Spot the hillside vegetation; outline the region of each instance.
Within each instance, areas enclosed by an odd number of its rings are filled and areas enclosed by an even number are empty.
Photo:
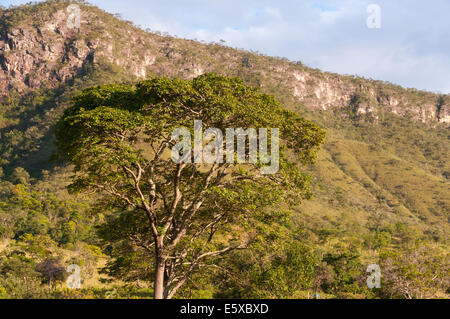
[[[78,3],[82,11],[81,29],[68,29],[66,7],[73,2],[48,1],[0,10],[0,18],[0,290],[0,298],[116,298],[125,297],[150,298],[153,294],[149,275],[153,266],[136,247],[114,247],[98,230],[118,212],[113,209],[96,205],[98,198],[88,194],[69,194],[66,188],[73,173],[71,166],[55,158],[55,123],[72,104],[72,98],[87,88],[110,83],[133,83],[144,78],[161,77],[191,79],[210,72],[243,79],[245,83],[275,97],[282,106],[317,124],[327,131],[327,138],[319,152],[316,164],[300,167],[311,176],[312,199],[296,203],[287,221],[280,217],[280,222],[266,230],[264,237],[251,248],[228,255],[194,276],[188,286],[179,292],[177,297],[307,298],[316,292],[328,298],[435,298],[448,297],[449,277],[450,140],[449,121],[450,96],[404,88],[385,82],[323,72],[285,59],[228,47],[218,43],[203,43],[140,29],[132,24],[86,3]],[[82,290],[70,290],[64,282],[68,275],[64,270],[70,263],[82,266]],[[369,290],[365,283],[367,266],[374,263],[380,264],[383,277],[381,289]]]

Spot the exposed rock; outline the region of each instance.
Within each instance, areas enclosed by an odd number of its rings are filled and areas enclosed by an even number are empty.
[[[450,123],[450,106],[448,105],[442,105],[440,108],[439,117],[438,121],[441,123]]]
[[[290,94],[292,99],[302,103],[312,110],[327,110],[350,106],[354,97],[362,97],[365,102],[355,106],[357,114],[376,114],[380,109],[402,116],[411,116],[419,121],[428,122],[450,123],[449,103],[438,106],[439,96],[428,92],[412,91],[379,82],[322,72],[280,59],[264,57],[220,46],[211,51],[211,47],[205,44],[147,33],[128,24],[104,23],[92,10],[82,10],[81,29],[70,29],[67,23],[68,13],[62,9],[53,13],[47,21],[39,25],[27,24],[11,27],[3,31],[4,36],[0,41],[0,96],[7,96],[12,89],[21,92],[42,87],[54,87],[84,72],[88,64],[99,65],[106,63],[114,64],[138,78],[145,78],[152,74],[160,74],[190,78],[212,71],[234,74],[242,72],[258,77],[257,85],[264,88],[271,86],[270,81]],[[213,60],[217,65],[207,62],[208,59]]]

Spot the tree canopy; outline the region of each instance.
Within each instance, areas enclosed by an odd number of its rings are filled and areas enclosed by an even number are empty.
[[[258,88],[248,87],[240,78],[230,78],[213,74],[206,74],[191,80],[154,78],[131,85],[105,85],[87,89],[74,98],[72,107],[65,111],[56,128],[57,144],[60,156],[75,165],[75,173],[70,189],[74,191],[89,191],[102,193],[105,207],[112,207],[122,212],[103,227],[104,238],[108,241],[128,245],[129,251],[140,251],[156,264],[150,276],[154,280],[155,298],[171,298],[192,273],[212,258],[236,249],[243,249],[256,238],[261,227],[282,217],[289,208],[289,203],[311,196],[308,176],[301,172],[300,165],[314,162],[317,151],[325,137],[325,132],[316,125],[281,107],[274,97],[260,92]],[[203,129],[214,128],[224,131],[228,128],[278,129],[280,133],[279,170],[274,174],[262,174],[259,169],[265,163],[260,156],[255,163],[241,163],[232,149],[234,162],[218,162],[209,164],[186,162],[176,163],[171,160],[170,151],[177,142],[171,137],[174,130],[183,127],[194,134],[194,121],[202,121]],[[267,143],[274,143],[271,137]]]

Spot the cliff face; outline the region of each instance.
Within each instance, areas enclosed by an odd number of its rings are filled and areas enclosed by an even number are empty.
[[[68,58],[68,53],[77,47],[77,43],[67,43],[65,37],[69,33],[65,29],[55,26],[64,21],[64,14],[60,13],[54,16],[55,21],[47,23],[43,28],[24,28],[20,27],[7,29],[4,37],[0,44],[0,62],[2,70],[2,77],[7,81],[3,81],[0,88],[2,93],[6,94],[11,90],[16,89],[22,92],[28,88],[32,89],[44,86],[54,86],[68,77],[73,75],[82,65],[83,54],[81,54],[75,59]],[[57,69],[58,65],[63,63],[63,60],[67,62],[63,68]],[[47,33],[55,33],[56,36],[50,37]]]
[[[2,30],[3,38],[0,42],[0,63],[3,81],[0,85],[0,94],[7,95],[9,91],[16,90],[20,92],[43,87],[53,88],[82,73],[87,62],[93,61],[96,51],[103,51],[102,44],[95,41],[85,41],[80,38],[80,30],[68,27],[68,13],[61,9],[51,15],[49,20],[39,25],[32,25],[29,20],[22,21],[18,26],[6,27]],[[92,31],[89,27],[84,29],[88,34]],[[85,26],[89,25],[89,21],[83,20]],[[89,15],[84,18],[95,18]]]
[[[53,88],[58,86],[86,73],[88,66],[106,64],[122,68],[139,79],[154,75],[190,77],[197,76],[205,72],[215,72],[242,76],[269,92],[275,87],[283,90],[294,103],[301,103],[310,109],[326,111],[331,109],[349,107],[353,108],[356,114],[371,114],[378,119],[378,112],[390,112],[403,116],[408,116],[423,122],[450,123],[450,95],[440,96],[436,94],[403,88],[387,83],[322,72],[286,60],[267,57],[262,55],[233,49],[216,44],[207,44],[160,35],[143,31],[94,7],[81,5],[80,29],[72,27],[67,23],[70,14],[67,10],[68,3],[54,3],[52,12],[38,12],[33,14],[42,17],[37,23],[32,15],[16,16],[21,7],[0,12],[2,16],[0,48],[0,95],[7,96],[13,91],[24,92],[42,87]]]

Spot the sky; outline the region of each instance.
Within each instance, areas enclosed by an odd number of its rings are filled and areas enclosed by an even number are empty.
[[[306,0],[165,0],[90,0],[89,2],[111,13],[120,13],[124,19],[130,20],[144,28],[164,32],[184,38],[203,40],[207,42],[225,40],[226,44],[232,47],[254,50],[271,56],[285,57],[292,61],[299,61],[311,67],[342,74],[352,74],[374,79],[392,82],[403,86],[450,94],[450,0],[444,0]],[[0,4],[6,7],[28,2],[19,0],[0,0]]]

